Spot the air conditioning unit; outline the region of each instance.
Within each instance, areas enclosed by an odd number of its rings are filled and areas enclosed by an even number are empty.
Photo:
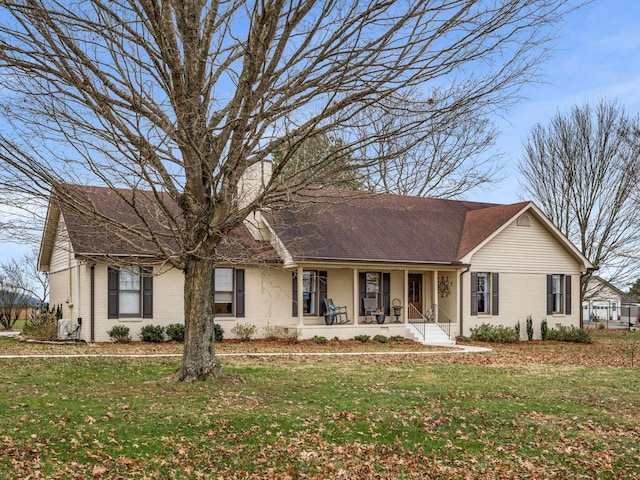
[[[58,339],[65,339],[67,338],[70,331],[70,320],[60,319],[58,322],[57,327],[58,325],[57,333]]]

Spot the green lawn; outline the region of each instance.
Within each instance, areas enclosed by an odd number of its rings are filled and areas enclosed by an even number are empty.
[[[245,383],[167,384],[163,379],[177,367],[179,358],[142,358],[0,359],[0,478],[389,478],[640,478],[640,370],[625,367],[591,366],[545,362],[506,363],[500,351],[472,356],[244,357],[223,358],[226,371],[243,376]]]

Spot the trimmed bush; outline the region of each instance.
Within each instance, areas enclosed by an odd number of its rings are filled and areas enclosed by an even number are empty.
[[[389,337],[389,340],[393,342],[403,342],[405,339],[405,337],[401,335],[396,335]]]
[[[164,327],[157,325],[146,325],[141,328],[140,335],[141,340],[148,342],[156,343],[160,343],[165,340]]]
[[[582,343],[591,343],[592,341],[591,334],[587,330],[583,330],[572,326],[569,327],[561,326],[555,329],[549,329],[547,335],[547,339],[565,342]]]
[[[328,341],[326,337],[322,336],[317,336],[317,335],[312,338],[312,341],[317,344],[326,344]]]
[[[219,324],[215,323],[214,324],[214,333],[215,341],[218,342],[222,341],[224,336],[224,329]]]
[[[547,340],[548,336],[548,327],[546,318],[543,318],[542,322],[541,323],[541,339],[543,340]]]
[[[521,327],[520,322],[519,320],[518,320],[514,328],[519,338],[520,338]]]
[[[252,336],[256,333],[257,327],[254,325],[246,323],[247,324],[237,324],[230,330],[233,334],[239,337],[242,342],[250,341]]]
[[[128,326],[122,325],[114,325],[107,333],[112,341],[119,343],[128,343],[131,341],[130,330]]]
[[[376,335],[373,337],[373,341],[380,343],[386,343],[388,339],[387,338],[386,336],[382,335]]]
[[[526,325],[527,337],[530,342],[531,340],[532,342],[534,333],[533,328],[533,323],[531,315],[528,315],[526,321]]]
[[[371,338],[369,335],[358,335],[354,337],[355,340],[360,342],[365,343]]]
[[[519,341],[520,339],[514,328],[497,325],[483,324],[471,330],[471,334],[470,339],[474,341],[501,343],[514,343]]]
[[[174,323],[176,324],[171,324],[166,327],[165,330],[167,337],[171,340],[182,342],[184,341],[185,333],[185,324]]]

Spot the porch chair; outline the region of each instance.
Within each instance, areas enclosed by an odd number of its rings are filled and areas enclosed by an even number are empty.
[[[346,306],[336,306],[331,298],[325,298],[324,301],[326,311],[325,315],[335,315],[335,322],[340,324],[349,322]]]
[[[365,315],[364,323],[373,323],[376,321],[375,316],[378,309],[378,302],[377,298],[363,298],[364,315]]]

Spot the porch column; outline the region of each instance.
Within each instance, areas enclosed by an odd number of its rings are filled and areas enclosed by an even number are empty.
[[[433,318],[435,322],[439,322],[438,313],[438,273],[437,269],[432,272],[432,287],[433,311]]]
[[[353,273],[353,286],[352,290],[353,294],[353,307],[354,311],[353,314],[354,322],[354,326],[359,324],[359,276],[358,268],[354,268]]]
[[[458,334],[463,335],[460,327],[460,321],[462,314],[461,310],[463,302],[462,295],[462,269],[456,269],[456,293],[455,316],[453,319],[458,329]]]
[[[409,273],[408,269],[404,269],[404,291],[403,296],[404,314],[403,323],[407,324],[409,316],[408,314],[409,308],[409,304],[408,277]]]
[[[300,265],[297,269],[297,303],[298,307],[297,311],[298,315],[298,325],[299,327],[303,326],[304,313],[303,296],[303,287],[304,289],[303,280],[303,269]]]

